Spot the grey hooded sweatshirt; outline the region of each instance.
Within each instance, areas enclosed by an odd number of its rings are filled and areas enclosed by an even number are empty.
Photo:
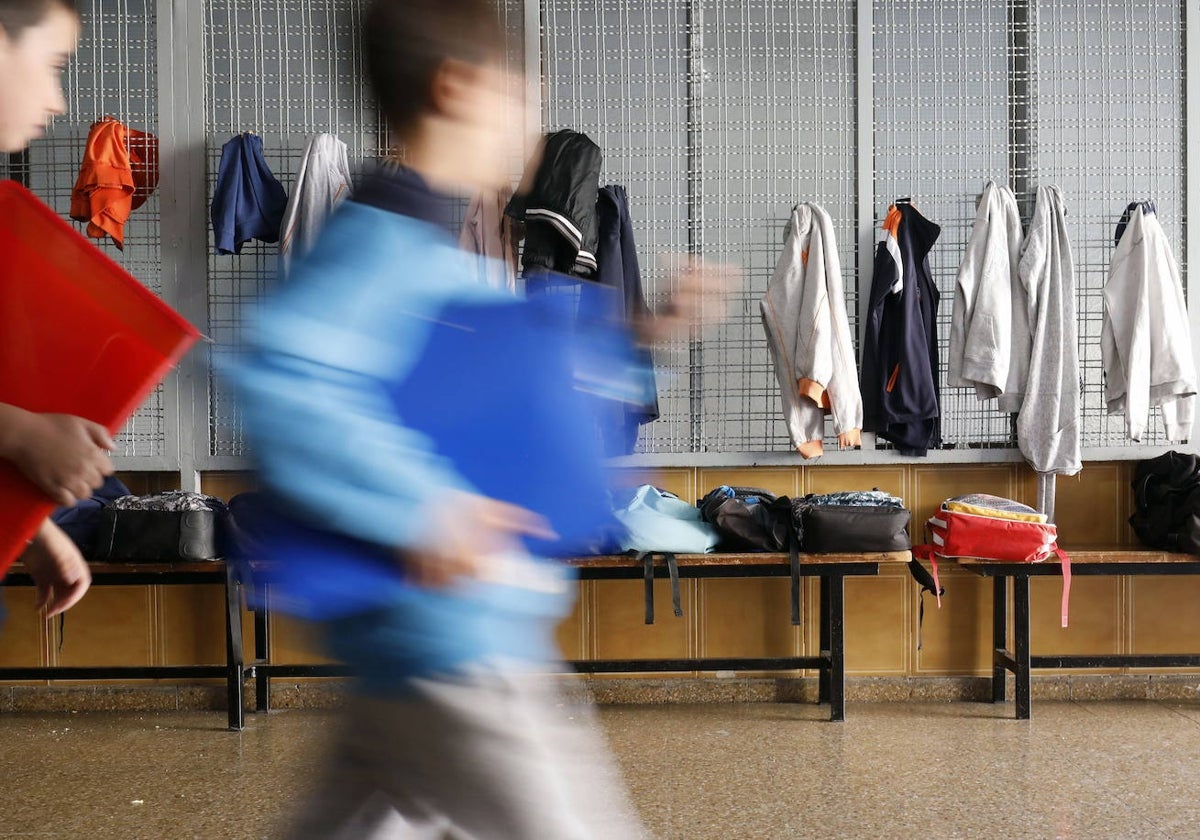
[[[346,144],[332,134],[322,133],[310,138],[302,157],[299,171],[284,213],[280,238],[281,262],[285,272],[294,256],[306,256],[324,224],[337,206],[351,194],[351,181]]]
[[[811,202],[795,206],[786,231],[784,248],[760,308],[781,392],[786,425],[793,445],[805,459],[822,455],[826,412],[830,414],[841,447],[860,446],[863,408],[844,295],[840,261],[831,218],[823,209]]]
[[[1080,379],[1075,308],[1073,256],[1066,228],[1063,196],[1059,187],[1039,187],[1032,220],[1026,237],[1018,267],[1021,283],[1028,293],[1032,345],[1027,384],[1018,419],[1019,448],[1031,466],[1042,475],[1073,475],[1081,471],[1079,385]]]
[[[975,220],[957,276],[951,328],[948,383],[952,387],[973,387],[981,401],[999,397],[1002,410],[1017,412],[1020,408],[1026,384],[1030,352],[1030,327],[1028,319],[1028,295],[1018,276],[1022,231],[1016,199],[1011,189],[988,181],[980,199]]]

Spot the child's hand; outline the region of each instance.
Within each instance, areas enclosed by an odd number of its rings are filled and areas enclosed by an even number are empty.
[[[115,470],[107,451],[116,447],[106,429],[99,424],[71,415],[21,412],[12,418],[15,428],[9,429],[5,436],[9,443],[6,454],[11,462],[58,505],[71,507],[77,500],[89,498],[92,490],[101,486],[107,476]]]
[[[90,587],[91,579],[89,567],[76,546],[64,532],[47,519],[21,559],[37,585],[37,608],[44,611],[47,618],[65,611],[77,603]]]
[[[637,325],[638,339],[642,344],[655,344],[685,336],[693,329],[722,321],[726,316],[727,300],[740,274],[736,266],[709,262],[694,256],[683,256],[679,265],[671,270],[671,285],[674,291],[665,308],[648,321]]]
[[[444,587],[461,578],[477,578],[480,573],[480,565],[490,555],[524,551],[517,540],[521,535],[551,540],[556,536],[542,517],[524,508],[479,495],[455,492],[446,496],[430,518],[420,545],[403,551],[401,561],[407,579],[421,586]]]

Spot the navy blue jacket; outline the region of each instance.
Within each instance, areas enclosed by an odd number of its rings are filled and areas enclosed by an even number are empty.
[[[211,209],[211,215],[217,252],[223,255],[240,253],[242,245],[251,238],[270,243],[278,242],[287,200],[286,192],[271,171],[264,158],[261,136],[241,133],[224,144]]]
[[[652,316],[645,299],[626,191],[623,186],[606,186],[600,190],[596,208],[599,233],[597,253],[598,269],[597,282],[619,289],[622,308],[621,315],[626,323],[632,325],[639,321],[648,321]],[[622,406],[623,417],[615,426],[617,439],[605,441],[606,453],[611,456],[631,454],[635,448],[640,425],[659,419],[657,390],[653,374],[654,364],[650,349],[639,348],[637,361],[648,377],[646,399],[643,404]]]
[[[924,217],[908,201],[898,201],[890,210],[884,225],[885,236],[877,248],[862,359],[861,388],[864,412],[864,431],[873,432],[896,445],[902,454],[922,456],[941,445],[936,318],[940,296],[930,272],[928,254],[940,234],[940,227]]]

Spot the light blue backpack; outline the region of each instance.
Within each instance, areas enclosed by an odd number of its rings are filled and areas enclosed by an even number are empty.
[[[713,526],[703,521],[697,508],[672,494],[649,485],[614,491],[614,514],[628,532],[621,538],[621,548],[626,551],[679,553],[713,553],[721,537]]]

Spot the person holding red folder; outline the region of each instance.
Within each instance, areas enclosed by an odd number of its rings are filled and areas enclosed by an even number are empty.
[[[18,153],[43,132],[50,118],[67,110],[60,77],[76,48],[81,23],[74,0],[0,0],[0,152]],[[70,505],[89,496],[114,471],[108,452],[116,447],[105,427],[71,415],[34,413],[0,402],[0,454],[58,505]],[[37,585],[37,605],[49,617],[65,611],[81,599],[92,582],[88,567],[74,543],[49,520],[44,521],[21,558]]]

